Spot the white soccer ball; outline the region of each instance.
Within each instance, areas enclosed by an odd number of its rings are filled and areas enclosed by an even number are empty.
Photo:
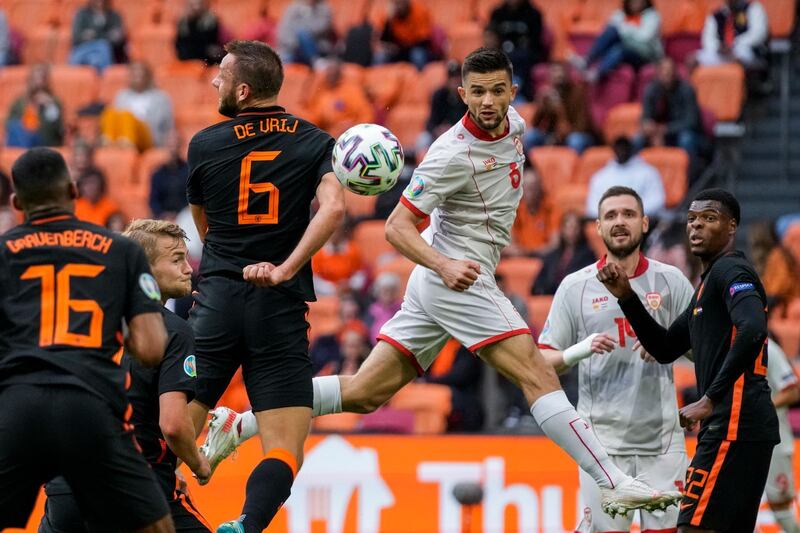
[[[395,185],[404,165],[404,157],[401,145],[392,132],[380,125],[366,123],[354,126],[345,131],[337,140],[333,151],[332,160],[333,170],[341,184],[356,194],[370,196],[380,194],[390,189]]]

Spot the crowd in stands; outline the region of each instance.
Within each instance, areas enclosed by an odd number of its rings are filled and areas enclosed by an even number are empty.
[[[276,47],[286,64],[281,104],[336,136],[352,125],[365,122],[383,123],[397,134],[407,151],[406,167],[396,188],[375,199],[347,194],[349,219],[312,260],[319,301],[311,304],[312,357],[316,373],[354,372],[365,358],[381,325],[399,308],[411,264],[397,255],[383,239],[382,225],[431,142],[463,117],[466,109],[458,93],[461,59],[478,46],[500,47],[511,58],[519,91],[514,106],[529,124],[522,141],[528,158],[513,236],[496,279],[535,331],[541,328],[552,294],[565,275],[598,260],[603,250],[594,228],[598,197],[611,185],[627,185],[638,191],[653,222],[648,253],[681,269],[694,281],[698,266],[687,249],[681,223],[671,214],[714,155],[714,122],[738,121],[745,96],[745,70],[768,82],[769,39],[787,36],[785,4],[776,0],[197,0],[42,0],[34,11],[26,0],[0,0],[0,233],[20,221],[9,205],[10,187],[6,176],[15,157],[28,146],[55,146],[64,153],[81,194],[76,206],[78,217],[121,230],[132,218],[150,216],[176,220],[194,235],[185,195],[186,147],[194,132],[219,120],[216,91],[210,86],[228,39],[260,39]],[[779,302],[775,324],[790,356],[800,355],[800,336],[782,322],[800,318],[800,223],[753,225],[751,247],[768,291]],[[445,393],[446,428],[462,432],[481,429],[485,416],[481,394],[482,364],[462,346],[450,342],[421,384]],[[520,395],[501,382],[510,426],[526,412]],[[378,420],[347,421],[353,428],[381,426]],[[199,261],[199,241],[189,242],[193,261]],[[235,395],[225,400],[241,409],[246,399]],[[574,374],[563,381],[574,395]],[[191,302],[176,303],[185,313]]]

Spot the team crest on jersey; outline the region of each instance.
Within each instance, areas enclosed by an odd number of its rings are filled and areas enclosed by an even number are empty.
[[[496,158],[497,157],[493,156],[488,159],[482,161],[487,171],[491,171],[495,168],[497,164]]]
[[[596,297],[592,299],[592,307],[594,311],[598,311],[607,309],[609,304],[609,296],[603,296],[601,297]]]
[[[147,297],[153,300],[160,301],[161,297],[160,290],[156,281],[150,273],[142,273],[139,278],[139,286]]]
[[[649,292],[645,294],[645,298],[649,306],[653,310],[657,310],[661,307],[662,301],[662,295],[657,292]]]
[[[513,140],[514,145],[519,155],[524,155],[524,149],[523,144],[519,136],[515,136]]]
[[[189,355],[184,361],[183,366],[184,372],[190,377],[194,378],[197,376],[196,367],[196,359],[195,355]]]
[[[411,181],[407,187],[406,191],[409,197],[414,198],[419,196],[423,193],[425,184],[423,179],[419,176],[414,176]]]

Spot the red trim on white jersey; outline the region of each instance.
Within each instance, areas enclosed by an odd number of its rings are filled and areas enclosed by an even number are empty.
[[[639,258],[634,274],[629,278],[632,279],[640,276],[646,272],[649,266],[649,261],[644,255],[640,253]],[[598,269],[602,268],[606,265],[607,261],[607,255],[604,255],[597,263],[596,265]]]
[[[418,217],[423,218],[430,216],[423,212],[412,203],[405,196],[401,196],[400,202],[414,214]]]
[[[412,364],[420,377],[424,374],[424,369],[420,365],[413,353],[399,342],[385,334],[381,333],[375,339],[384,341],[390,344],[408,358]]]
[[[501,139],[508,135],[510,131],[510,121],[507,115],[504,119],[505,123],[505,130],[500,136],[492,137],[487,131],[483,129],[473,120],[468,111],[462,119],[463,126],[476,138],[483,141],[493,142]]]
[[[474,351],[484,346],[498,342],[507,338],[519,335],[526,334],[531,334],[530,329],[528,328],[522,328],[503,333],[498,335],[493,336],[473,345],[467,348],[470,351]]]

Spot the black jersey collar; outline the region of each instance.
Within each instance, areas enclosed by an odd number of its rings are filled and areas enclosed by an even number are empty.
[[[65,210],[51,210],[41,213],[35,214],[27,219],[27,222],[34,225],[39,225],[62,220],[72,219],[76,218],[73,212]]]
[[[260,107],[262,108],[256,107],[242,109],[236,116],[242,116],[265,115],[285,113],[285,109],[283,107],[275,105],[276,106]]]

